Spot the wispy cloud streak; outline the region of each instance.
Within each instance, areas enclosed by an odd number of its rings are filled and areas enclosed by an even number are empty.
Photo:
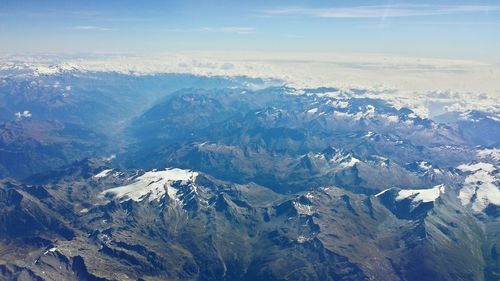
[[[337,7],[333,8],[316,8],[286,7],[276,8],[260,11],[264,15],[298,15],[314,17],[329,18],[378,18],[401,17],[433,16],[442,15],[467,14],[500,12],[500,5],[412,5],[371,5],[369,6]]]
[[[105,27],[89,25],[80,25],[78,26],[73,26],[72,29],[77,30],[81,30],[98,31],[109,31],[112,29]]]
[[[246,34],[250,34],[255,33],[255,28],[251,27],[233,26],[227,26],[223,27],[211,27],[189,28],[180,28],[170,29],[167,31],[174,32],[204,32],[221,33],[225,33]]]

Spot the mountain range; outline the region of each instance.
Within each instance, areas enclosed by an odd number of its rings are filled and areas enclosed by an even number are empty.
[[[65,69],[49,73],[31,72],[23,68],[9,67],[0,73],[0,279],[7,280],[489,280],[500,280],[500,113],[475,110],[447,113],[431,118],[421,116],[409,108],[397,106],[384,99],[367,98],[359,88],[347,98],[338,88],[297,89],[264,79],[184,74],[133,74]]]

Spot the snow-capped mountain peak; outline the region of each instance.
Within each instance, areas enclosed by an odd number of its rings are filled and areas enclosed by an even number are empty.
[[[174,182],[179,182],[183,184],[193,183],[198,175],[198,173],[190,170],[186,170],[175,168],[149,171],[140,176],[136,177],[130,184],[108,189],[102,192],[102,196],[111,196],[118,199],[123,202],[124,201],[131,200],[139,202],[147,198],[149,202],[161,199],[164,195],[168,195],[172,200],[180,201],[177,195],[177,190],[173,185]]]

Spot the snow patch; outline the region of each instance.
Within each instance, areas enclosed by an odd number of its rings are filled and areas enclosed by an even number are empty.
[[[109,162],[115,159],[117,157],[115,156],[117,155],[113,154],[107,157],[102,158],[103,161],[108,162]]]
[[[15,113],[15,117],[18,119],[28,118],[32,117],[32,113],[30,111],[26,110],[22,112],[17,112]]]
[[[318,112],[318,108],[314,108],[309,110],[306,112],[309,114],[314,114]]]
[[[373,137],[376,133],[372,132],[373,131],[368,131],[368,133],[364,135],[365,138],[369,138]]]
[[[150,171],[138,177],[130,184],[109,189],[102,192],[102,195],[108,195],[110,194],[121,200],[121,202],[129,200],[137,201],[138,202],[144,200],[145,198],[149,198],[149,202],[160,199],[166,194],[173,200],[180,201],[176,195],[178,191],[172,185],[173,182],[181,181],[193,183],[198,175],[198,173],[194,171],[175,168],[156,171]]]
[[[500,189],[498,175],[494,173],[497,169],[493,164],[487,163],[477,163],[473,164],[463,164],[457,167],[462,171],[468,173],[464,181],[463,186],[459,193],[458,197],[463,205],[471,204],[472,210],[478,212],[482,211],[490,204],[500,206]]]
[[[399,121],[399,117],[394,115],[382,115],[382,117],[386,119],[389,123],[398,123]]]
[[[434,202],[439,196],[445,192],[445,186],[441,184],[429,189],[418,189],[414,190],[406,189],[401,190],[398,192],[398,196],[396,197],[396,201],[400,201],[409,198],[411,198],[413,202]]]
[[[493,164],[480,162],[479,163],[471,164],[463,164],[457,167],[460,170],[466,172],[476,172],[481,170],[487,172],[492,172],[495,168]]]
[[[326,105],[330,106],[334,108],[339,108],[344,109],[349,107],[349,102],[344,100],[341,100],[331,99],[326,102]],[[322,97],[332,97],[327,93],[320,93],[322,94],[317,94],[317,96]]]
[[[490,158],[494,160],[495,161],[500,161],[500,149],[498,148],[494,148],[490,149],[484,149],[480,150],[477,152],[477,156],[481,158]]]
[[[431,169],[432,167],[433,166],[429,163],[425,161],[423,161],[419,162],[419,165],[418,165],[421,170],[423,171],[427,171]]]
[[[340,167],[341,166],[343,168],[350,168],[354,166],[355,165],[360,162],[360,160],[354,157],[350,157],[350,159],[346,162],[341,163]]]
[[[308,205],[302,204],[297,202],[293,202],[293,204],[298,213],[304,215],[311,215],[314,213],[312,207]]]
[[[376,194],[375,197],[378,197],[384,194],[388,191],[394,188],[389,188],[387,189],[386,189]]]
[[[57,248],[55,247],[51,248],[49,250],[45,251],[43,255],[47,255],[49,252],[53,252],[57,251]]]
[[[314,199],[314,195],[311,193],[309,192],[305,194],[305,197],[310,200]]]
[[[306,242],[312,239],[310,238],[308,238],[302,235],[301,235],[297,237],[297,242],[301,244]]]
[[[109,173],[113,171],[113,169],[106,169],[97,174],[92,177],[96,178],[102,178],[107,177]]]

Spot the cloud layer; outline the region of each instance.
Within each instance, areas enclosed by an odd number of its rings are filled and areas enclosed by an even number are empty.
[[[175,32],[202,32],[221,33],[225,33],[246,34],[250,34],[255,33],[256,29],[252,27],[240,26],[228,26],[216,27],[204,26],[206,27],[192,28],[179,28],[169,29],[166,31]]]
[[[107,31],[111,30],[110,28],[98,26],[90,25],[79,25],[77,26],[73,26],[72,29],[77,30],[84,30],[103,31]]]
[[[432,16],[480,13],[487,13],[500,12],[500,5],[412,5],[369,5],[367,6],[341,7],[329,8],[315,8],[287,7],[275,8],[261,11],[266,15],[298,15],[325,18],[377,18],[400,17]]]

